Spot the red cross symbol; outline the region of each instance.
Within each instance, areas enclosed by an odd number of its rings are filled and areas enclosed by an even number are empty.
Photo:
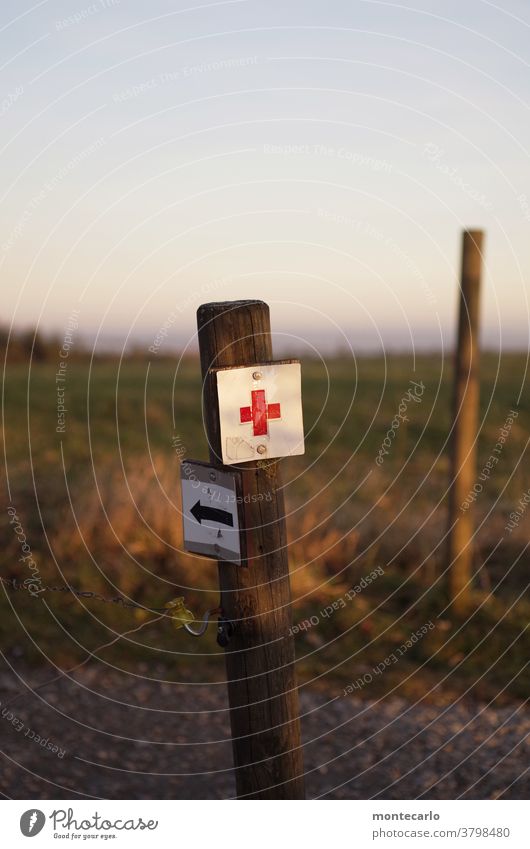
[[[254,436],[266,435],[268,431],[267,419],[277,419],[281,417],[280,403],[267,404],[265,394],[265,390],[254,390],[251,392],[252,402],[252,406],[240,407],[240,422],[243,423],[253,422],[253,432]]]

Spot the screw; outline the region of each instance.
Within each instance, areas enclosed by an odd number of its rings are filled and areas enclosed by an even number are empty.
[[[263,444],[259,444],[256,449],[259,454],[263,454],[266,453],[266,446]]]
[[[262,377],[262,373],[258,371],[254,371],[256,372],[253,372],[252,376],[254,380],[260,380]]]
[[[210,480],[214,481],[216,480],[216,476],[214,472],[210,472],[209,474]]]
[[[221,647],[225,647],[228,643],[234,632],[234,623],[222,616],[218,619],[217,638],[217,642]]]

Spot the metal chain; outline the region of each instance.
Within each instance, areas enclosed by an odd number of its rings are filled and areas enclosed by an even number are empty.
[[[129,601],[122,596],[106,597],[95,591],[82,591],[66,585],[58,586],[40,585],[40,591],[58,592],[67,593],[79,598],[93,599],[108,604],[115,604],[128,609],[136,609],[151,613],[159,614],[159,618],[167,617],[180,622],[176,627],[183,627],[191,636],[200,637],[206,632],[210,618],[215,615],[221,616],[220,620],[218,641],[220,645],[227,645],[221,641],[229,622],[223,616],[222,606],[205,611],[201,620],[194,619],[190,611],[184,610],[190,616],[187,622],[175,616],[175,601],[185,603],[183,598],[178,599],[161,608],[148,607],[133,601]],[[26,591],[35,598],[35,594],[30,592],[29,587],[22,584],[15,578],[7,578],[0,575],[0,583],[14,591]],[[198,628],[193,627],[192,623],[198,623]],[[232,628],[233,631],[233,623],[229,623]]]
[[[45,585],[41,587],[41,591],[58,592],[68,593],[79,598],[88,598],[97,600],[107,604],[116,604],[126,608],[140,609],[149,612],[163,614],[167,616],[172,616],[171,612],[166,607],[160,608],[153,608],[128,600],[121,596],[117,596],[110,598],[104,596],[97,592],[89,591],[82,591],[66,585],[60,586],[51,586]],[[29,593],[29,589],[18,581],[16,578],[6,578],[0,575],[0,582],[14,591],[25,591]]]

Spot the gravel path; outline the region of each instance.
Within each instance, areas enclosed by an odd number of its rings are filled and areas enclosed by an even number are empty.
[[[235,794],[225,685],[180,685],[150,682],[145,678],[86,668],[76,672],[74,682],[63,678],[35,694],[28,694],[8,704],[21,687],[12,674],[0,673],[2,771],[0,777],[0,790],[8,798],[228,798]],[[530,719],[522,706],[491,708],[469,702],[448,709],[430,705],[411,706],[395,697],[377,703],[346,697],[327,704],[323,695],[306,689],[301,692],[307,797],[346,798],[529,798],[528,737]],[[28,676],[33,685],[52,676],[31,672]],[[156,678],[156,669],[142,672]]]

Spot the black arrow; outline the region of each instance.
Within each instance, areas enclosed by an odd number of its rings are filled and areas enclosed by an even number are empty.
[[[204,520],[212,521],[221,524],[228,525],[233,527],[233,517],[230,512],[205,505],[201,505],[200,500],[198,500],[190,511],[196,520],[200,523]]]

